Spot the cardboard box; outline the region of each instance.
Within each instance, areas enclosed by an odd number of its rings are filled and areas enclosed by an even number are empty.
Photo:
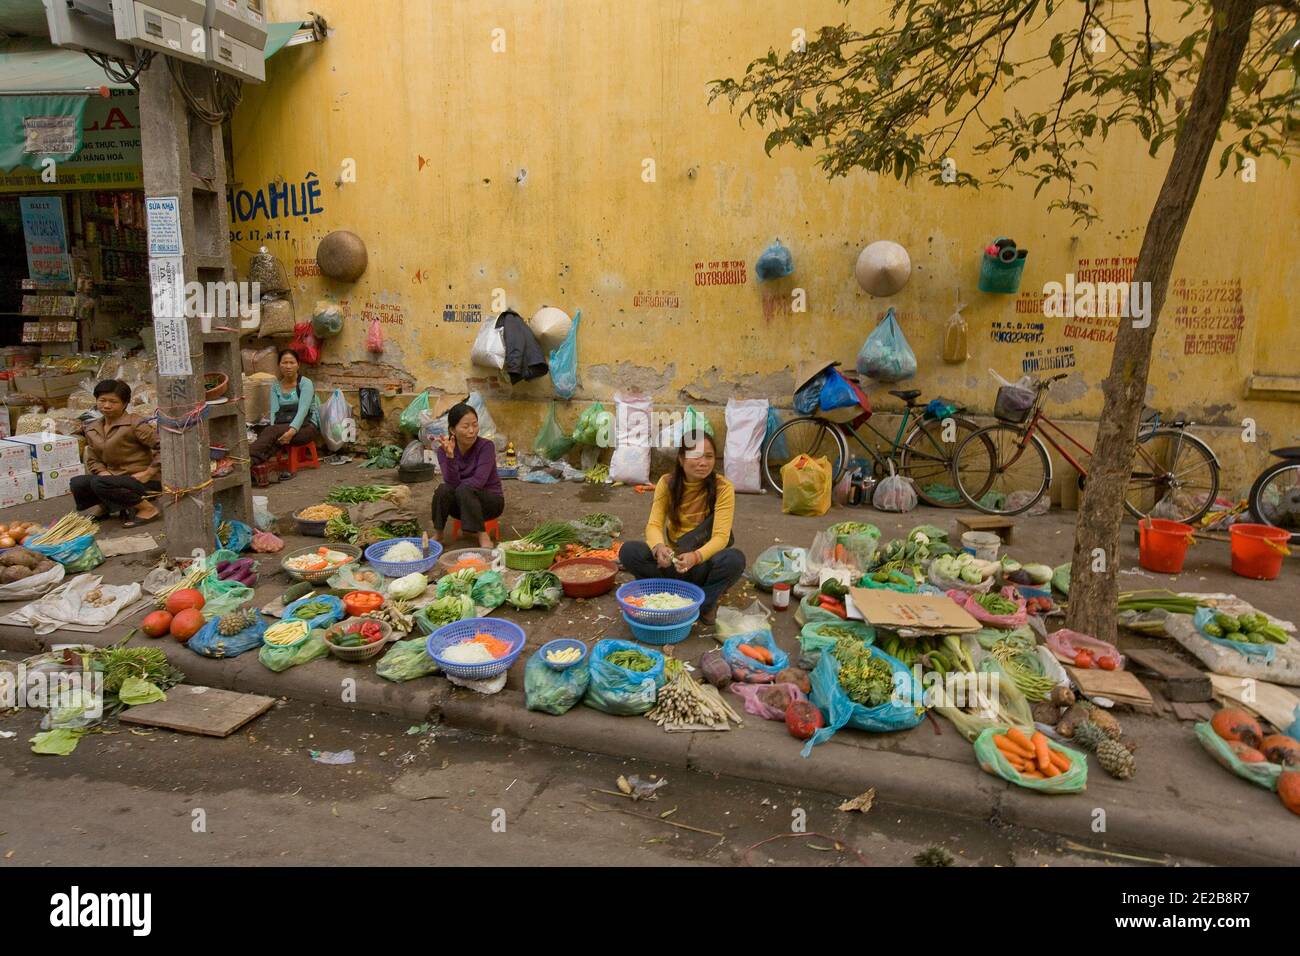
[[[28,447],[34,471],[43,472],[62,469],[79,464],[81,460],[79,443],[76,437],[39,433],[30,433],[12,436],[8,441],[21,444]]]
[[[71,480],[75,477],[87,474],[84,465],[79,464],[37,474],[40,498],[47,499],[63,496],[70,493]]]
[[[33,471],[33,463],[29,446],[9,441],[0,441],[0,476],[7,476],[24,475]],[[0,416],[1,419],[8,416]]]
[[[911,594],[879,589],[850,588],[850,597],[853,605],[868,623],[892,630],[901,629],[944,633],[975,631],[980,629],[980,623],[975,618],[945,595]]]
[[[0,476],[0,509],[8,508],[38,500],[39,496],[38,476],[33,472],[13,476]]]
[[[14,380],[14,388],[18,392],[39,397],[52,398],[65,397],[71,394],[83,380],[92,377],[91,373],[82,372],[62,375],[16,376]],[[49,341],[76,341],[76,324],[72,323],[72,339],[53,339]]]

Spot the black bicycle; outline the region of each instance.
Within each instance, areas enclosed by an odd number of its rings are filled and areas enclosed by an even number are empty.
[[[1271,454],[1281,460],[1268,468],[1257,477],[1249,493],[1249,511],[1256,522],[1272,526],[1290,532],[1292,542],[1300,542],[1300,445],[1271,450]]]

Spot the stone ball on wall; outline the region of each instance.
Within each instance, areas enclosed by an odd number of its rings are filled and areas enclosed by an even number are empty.
[[[317,261],[322,274],[334,279],[351,282],[359,278],[365,271],[368,261],[367,251],[361,238],[351,231],[337,230],[330,233],[320,241],[317,251]]]
[[[897,243],[886,240],[872,242],[861,251],[855,267],[855,276],[860,286],[871,295],[879,297],[891,296],[901,290],[909,280],[911,269],[910,257],[905,249]]]

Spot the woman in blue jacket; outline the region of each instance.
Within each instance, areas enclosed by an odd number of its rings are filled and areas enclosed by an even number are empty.
[[[261,465],[275,457],[281,448],[291,445],[302,445],[319,441],[319,409],[312,380],[299,374],[300,368],[297,356],[290,348],[279,352],[279,379],[273,384],[271,406],[272,424],[264,428],[250,448],[250,458],[254,466]],[[280,475],[282,480],[288,473]]]

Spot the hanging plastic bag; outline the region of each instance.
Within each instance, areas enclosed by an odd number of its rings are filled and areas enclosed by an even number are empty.
[[[529,658],[525,668],[526,709],[561,716],[582,700],[590,683],[590,670],[586,659],[564,669],[557,669],[547,664],[540,649]]]
[[[218,630],[220,618],[211,619],[185,644],[190,650],[202,656],[213,658],[226,658],[236,656],[244,652],[262,645],[266,624],[260,614],[255,616],[254,622],[243,630],[233,635],[221,635]]]
[[[548,362],[556,396],[567,401],[575,394],[578,385],[577,374],[577,350],[576,342],[581,313],[580,309],[575,315],[566,336],[560,346],[549,353]]]
[[[724,453],[724,474],[731,481],[737,492],[758,493],[762,491],[762,477],[761,456],[770,405],[766,399],[743,400],[729,399],[725,411],[726,435]]]
[[[867,651],[889,664],[893,673],[894,692],[890,700],[877,706],[869,707],[853,701],[839,683],[840,663],[833,653],[823,652],[811,676],[812,691],[809,698],[822,712],[828,725],[818,730],[802,749],[801,755],[808,758],[813,747],[824,742],[845,726],[872,732],[891,732],[909,729],[919,724],[924,716],[924,692],[918,679],[904,664],[873,645],[866,645]]]
[[[506,442],[505,436],[498,431],[497,425],[480,393],[476,391],[469,393],[466,401],[474,410],[478,419],[479,427],[479,437],[492,441],[499,451],[505,448]]]
[[[663,655],[657,651],[626,641],[615,639],[604,639],[597,642],[590,654],[590,680],[582,703],[610,715],[641,715],[654,708],[657,691],[665,682]],[[634,650],[651,659],[652,665],[647,671],[633,671],[609,662],[606,657],[621,650]]]
[[[359,401],[360,413],[363,418],[370,420],[379,420],[384,418],[384,414],[379,390],[372,387],[361,387],[359,391]]]
[[[775,460],[787,460],[790,456],[786,439],[782,436],[774,441],[774,437],[782,424],[780,416],[775,407],[769,405],[763,443],[768,448],[767,453],[769,457]]]
[[[498,315],[489,315],[482,323],[471,350],[471,364],[502,370],[505,363],[505,346],[503,332],[497,328]]]
[[[438,666],[428,654],[426,646],[427,642],[426,638],[413,638],[395,642],[376,665],[376,673],[382,678],[396,682],[402,682],[435,674],[438,670]]]
[[[745,712],[767,720],[784,721],[787,707],[794,702],[808,699],[795,684],[785,683],[762,685],[733,682],[727,687],[743,699]]]
[[[616,392],[616,446],[609,465],[609,476],[614,481],[621,481],[631,485],[648,483],[651,455],[651,400],[646,396],[626,396]]]
[[[288,645],[275,645],[262,643],[258,655],[259,661],[270,670],[277,673],[328,656],[330,652],[323,638],[324,630],[310,630],[302,638]]]
[[[342,330],[344,322],[343,312],[337,303],[326,300],[319,300],[316,304],[312,315],[311,324],[314,334],[320,339],[337,336]]]
[[[913,377],[917,371],[916,357],[907,341],[891,307],[882,321],[869,335],[857,357],[857,370],[862,374],[882,383],[894,383]]]
[[[320,430],[326,447],[332,452],[337,452],[348,442],[348,422],[355,428],[355,423],[351,416],[351,410],[340,389],[336,388],[320,410]]]
[[[960,303],[948,321],[945,332],[943,358],[946,363],[960,363],[965,361],[969,358],[968,345],[968,329],[965,321],[961,314],[961,309],[965,307]]]
[[[421,422],[421,413],[430,410],[429,394],[426,390],[420,392],[407,406],[400,415],[399,426],[403,433],[418,434]]]
[[[825,514],[831,506],[832,476],[833,470],[829,461],[824,457],[814,459],[804,453],[784,465],[781,470],[783,489],[783,512],[788,514],[818,516]]]
[[[792,274],[794,270],[793,257],[789,250],[777,239],[760,254],[755,266],[756,276],[763,281],[777,279]]]
[[[993,737],[1006,733],[1009,728],[1003,725],[984,729],[976,740],[974,746],[977,760],[984,771],[1020,786],[1047,794],[1076,793],[1085,790],[1087,779],[1087,755],[1065,747],[1049,738],[1048,747],[1057,753],[1064,755],[1070,762],[1070,769],[1050,778],[1040,779],[1026,776],[1015,769],[994,742]]]
[[[374,354],[381,354],[384,350],[384,339],[380,319],[376,318],[371,320],[367,330],[365,342],[367,351]]]
[[[827,412],[842,408],[854,407],[860,404],[858,394],[853,388],[851,383],[837,370],[833,368],[827,371],[819,398],[819,405],[822,410]]]
[[[313,366],[318,365],[320,358],[320,343],[312,329],[311,321],[296,323],[294,330],[294,336],[290,346],[302,364]]]
[[[788,655],[777,646],[769,629],[763,629],[727,638],[722,647],[723,657],[732,669],[733,680],[746,683],[772,683],[777,675],[789,665]],[[768,664],[754,656],[747,654],[740,649],[742,645],[756,649],[760,656],[765,650],[773,662]]]
[[[918,498],[910,480],[895,473],[892,460],[889,464],[890,474],[877,485],[871,502],[876,509],[889,512],[907,512],[917,508]]]
[[[544,423],[533,444],[533,451],[548,461],[556,461],[565,457],[573,446],[574,442],[571,437],[560,429],[557,418],[556,406],[553,401],[549,407]]]

